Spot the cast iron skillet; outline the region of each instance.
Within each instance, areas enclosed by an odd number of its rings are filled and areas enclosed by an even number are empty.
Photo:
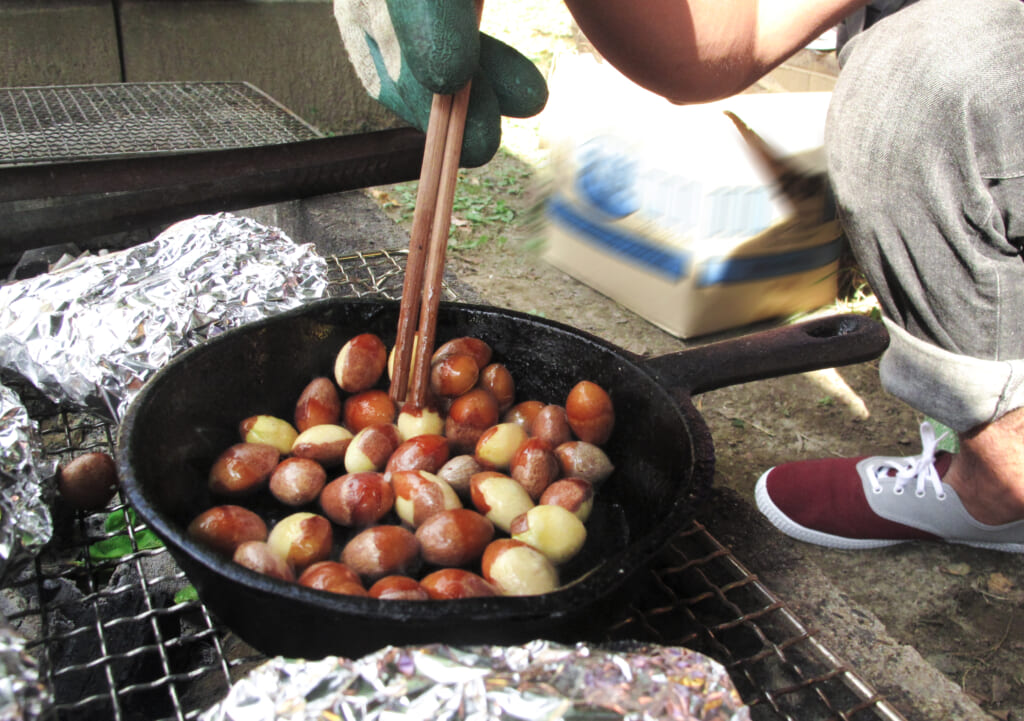
[[[434,602],[379,601],[312,590],[260,576],[192,542],[183,531],[193,516],[220,501],[209,496],[205,480],[215,456],[236,441],[239,420],[263,412],[291,419],[299,393],[313,377],[332,374],[334,358],[344,342],[357,333],[375,332],[390,345],[397,321],[398,303],[331,298],[230,331],[173,359],[147,383],[126,412],[118,436],[118,463],[125,494],[140,516],[164,541],[209,608],[245,641],[268,655],[311,658],[333,655],[354,657],[391,644],[453,643],[518,644],[538,637],[569,642],[601,638],[601,630],[629,596],[629,578],[693,518],[696,506],[711,483],[715,457],[708,429],[691,402],[691,394],[739,382],[864,361],[880,355],[889,340],[882,326],[862,316],[836,316],[645,360],[571,327],[527,315],[483,306],[441,304],[437,342],[462,335],[486,339],[517,381],[517,400],[534,399],[561,404],[574,383],[587,378],[610,391],[617,416],[615,432],[606,449],[617,470],[600,489],[584,550],[562,573],[563,588],[547,595]]]

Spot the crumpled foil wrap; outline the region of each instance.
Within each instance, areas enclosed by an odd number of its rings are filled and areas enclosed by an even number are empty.
[[[40,674],[35,662],[26,652],[24,639],[4,623],[0,622],[0,721],[24,721],[45,718],[46,710],[51,702],[49,693],[44,684],[40,683]]]
[[[218,214],[194,217],[171,226],[151,242],[103,256],[85,256],[59,270],[0,287],[0,366],[15,370],[55,402],[68,402],[117,421],[142,383],[175,354],[229,328],[270,315],[326,294],[328,265],[311,244],[297,245],[279,230],[240,216]]]
[[[719,721],[747,721],[750,716],[722,665],[695,651],[677,647],[647,646],[607,649],[581,644],[571,647],[541,640],[517,647],[454,647],[436,644],[423,647],[388,647],[355,661],[333,656],[315,662],[273,658],[233,685],[225,699],[199,717],[205,721],[326,721],[359,719],[363,721],[462,719],[477,721],[560,719]]]
[[[22,558],[35,554],[52,536],[52,521],[49,508],[50,499],[44,491],[45,483],[55,472],[56,464],[51,460],[44,460],[38,428],[15,392],[0,384],[0,580],[4,577],[9,567]]]
[[[56,404],[79,407],[117,422],[144,381],[177,353],[231,328],[325,296],[328,284],[326,260],[317,255],[312,245],[297,245],[279,230],[230,213],[194,217],[173,225],[149,243],[101,256],[86,255],[55,271],[0,287],[0,368],[23,377]],[[0,385],[0,578],[18,561],[29,558],[53,536],[50,506],[56,464],[43,461],[35,426],[14,392]],[[38,701],[24,695],[36,686],[30,665],[14,663],[23,657],[14,646],[17,636],[0,628],[0,719],[29,718]]]

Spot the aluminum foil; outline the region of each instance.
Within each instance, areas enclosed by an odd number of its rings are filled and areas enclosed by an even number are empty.
[[[4,578],[17,564],[32,557],[52,536],[52,522],[44,482],[55,473],[55,462],[42,460],[42,444],[38,429],[15,392],[0,384],[0,578]],[[33,660],[24,650],[25,641],[0,618],[0,721],[9,721],[40,718],[48,703],[48,697]]]
[[[297,245],[279,230],[230,213],[194,217],[170,227],[151,242],[102,256],[85,256],[56,271],[0,287],[0,366],[19,373],[55,402],[71,403],[117,421],[141,384],[175,354],[229,328],[273,314],[327,294],[327,263],[310,244]]]
[[[55,462],[43,460],[42,445],[37,426],[30,417],[17,394],[6,386],[0,385],[0,578],[4,578],[9,566],[33,554],[52,537],[52,521],[49,509],[49,499],[44,491],[46,480],[52,477],[56,469]]]
[[[648,646],[608,649],[579,644],[573,647],[539,640],[521,647],[453,647],[441,645],[387,648],[354,661],[332,656],[315,662],[276,658],[270,660],[233,685],[225,699],[200,717],[205,721],[334,721],[359,719],[365,721],[464,719],[473,721],[582,719],[746,721],[751,717],[722,666],[704,655],[679,647]]]
[[[221,214],[195,217],[172,226],[149,243],[101,256],[87,255],[40,276],[0,286],[0,369],[22,376],[55,403],[79,407],[117,421],[145,380],[177,353],[227,329],[274,314],[327,294],[327,264],[310,245],[297,245],[278,230],[239,216]],[[21,560],[31,558],[53,535],[49,506],[56,463],[44,463],[36,427],[14,392],[0,385],[0,578]],[[29,658],[21,652],[21,640],[0,622],[0,720],[34,718],[45,703]]]
[[[49,693],[44,685],[40,681],[40,675],[36,663],[25,651],[25,640],[0,621],[0,721],[26,721],[44,718],[51,701]]]

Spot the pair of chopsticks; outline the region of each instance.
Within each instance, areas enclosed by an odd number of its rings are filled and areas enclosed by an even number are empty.
[[[445,258],[471,85],[467,84],[453,95],[434,95],[427,129],[424,155],[415,206],[399,315],[389,396],[397,404],[410,403],[417,409],[425,406],[429,385],[430,365],[436,338],[436,325],[441,297]],[[478,25],[482,9],[482,0],[476,2]]]

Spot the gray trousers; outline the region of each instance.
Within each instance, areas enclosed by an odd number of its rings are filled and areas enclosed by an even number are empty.
[[[828,117],[826,139],[830,175],[843,225],[857,259],[881,305],[893,340],[880,365],[883,387],[918,410],[961,432],[989,422],[1024,404],[1024,87],[1024,3],[1019,0],[918,0],[854,37],[841,51],[841,70]]]

